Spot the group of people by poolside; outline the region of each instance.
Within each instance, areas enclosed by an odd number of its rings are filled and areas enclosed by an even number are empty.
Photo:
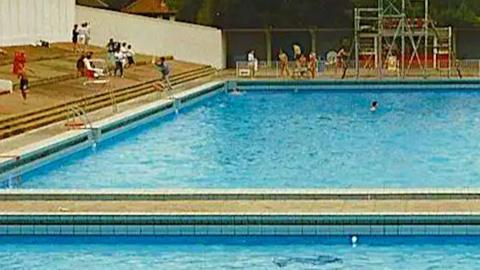
[[[127,44],[126,42],[122,42],[116,41],[112,37],[106,45],[108,56],[108,61],[116,66],[114,70],[113,75],[123,77],[124,69],[128,68],[136,64],[134,59],[135,53],[133,49],[131,44]]]
[[[136,63],[134,59],[135,53],[132,48],[132,45],[130,45],[125,42],[118,42],[111,38],[106,46],[107,50],[107,58],[110,65],[114,66],[113,72],[110,75],[122,77],[124,76],[124,69],[132,66]],[[79,76],[84,76],[91,77],[95,78],[101,76],[105,76],[107,72],[103,69],[96,67],[92,57],[94,53],[91,51],[81,54],[77,61],[76,67]]]
[[[279,50],[278,55],[278,64],[279,72],[281,77],[291,77],[295,79],[308,78],[314,79],[318,76],[319,64],[319,59],[314,51],[307,55],[302,53],[300,45],[294,43],[293,48],[294,53],[293,58],[294,63],[290,62],[289,57],[282,49]],[[335,60],[331,64],[335,66],[335,75],[338,69],[345,71],[347,64],[347,59],[349,55],[343,47],[337,52],[335,54]],[[256,58],[254,50],[250,50],[247,56],[248,66],[251,71],[250,74],[253,77],[258,70],[258,59]]]
[[[287,76],[287,77],[291,76],[294,78],[304,78],[309,77],[314,78],[317,76],[318,64],[318,59],[315,52],[311,52],[308,56],[308,58],[303,54],[300,46],[294,43],[293,47],[295,64],[294,68],[293,73],[290,72],[288,55],[282,50],[279,51],[278,57],[280,68],[280,75],[283,77]]]
[[[81,25],[75,24],[72,31],[72,38],[73,50],[76,54],[79,45],[82,52],[85,52],[88,48],[89,43],[91,38],[90,25],[90,23],[86,22],[82,23]]]
[[[106,45],[108,65],[114,68],[108,69],[103,69],[99,67],[96,67],[93,57],[93,51],[87,51],[90,40],[90,23],[86,22],[79,25],[75,24],[72,31],[72,37],[73,51],[77,53],[79,43],[81,46],[81,54],[76,63],[77,72],[79,76],[87,76],[87,78],[97,78],[101,76],[111,75],[121,77],[123,78],[125,69],[135,65],[135,52],[132,45],[126,42],[118,41],[111,37]],[[152,63],[160,73],[166,83],[167,89],[172,89],[169,79],[170,69],[164,57],[159,59],[153,58]],[[112,72],[108,72],[108,70],[112,70]],[[164,88],[162,83],[161,86]]]

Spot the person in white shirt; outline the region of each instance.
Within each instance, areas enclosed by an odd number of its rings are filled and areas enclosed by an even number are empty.
[[[125,60],[125,54],[122,52],[120,47],[117,47],[117,48],[114,54],[115,62],[115,67],[114,74],[116,77],[119,72],[120,77],[124,78],[123,77],[124,66]]]
[[[123,62],[122,60],[123,67],[126,67],[127,65],[127,57],[128,51],[127,44],[128,43],[124,42],[121,44],[120,51],[123,55]]]
[[[126,56],[127,58],[127,67],[131,67],[130,66],[135,64],[134,58],[133,58],[135,54],[135,52],[133,50],[131,45],[128,45],[127,48]]]
[[[87,29],[87,25],[84,23],[82,23],[78,29],[78,41],[79,43],[82,48],[82,52],[84,52],[86,47],[85,45],[86,43]]]
[[[256,59],[254,50],[252,50],[248,53],[247,57],[249,69],[251,70],[251,75],[254,76],[255,76],[255,73],[258,69],[258,59]]]
[[[103,76],[103,70],[98,68],[96,68],[93,66],[91,61],[92,57],[93,54],[90,51],[83,60],[85,70],[93,72],[94,76],[94,77]]]
[[[91,36],[90,28],[90,24],[87,22],[84,23],[85,27],[85,44],[87,47],[88,48],[89,43]]]

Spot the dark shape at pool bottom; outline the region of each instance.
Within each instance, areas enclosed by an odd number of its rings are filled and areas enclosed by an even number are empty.
[[[337,257],[326,255],[319,255],[321,256],[306,258],[308,257],[300,257],[278,258],[274,258],[273,263],[277,266],[281,268],[285,267],[291,264],[300,264],[305,265],[322,266],[332,264],[340,264],[344,263],[342,259]]]

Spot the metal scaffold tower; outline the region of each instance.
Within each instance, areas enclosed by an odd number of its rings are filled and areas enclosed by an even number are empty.
[[[429,15],[429,0],[378,0],[377,8],[356,8],[354,16],[355,23],[354,30],[355,67],[358,78],[361,69],[377,69],[379,77],[393,73],[403,77],[413,70],[420,70],[426,78],[430,69],[441,70],[446,70],[450,76],[453,58],[452,47],[452,27],[436,27],[434,22]]]

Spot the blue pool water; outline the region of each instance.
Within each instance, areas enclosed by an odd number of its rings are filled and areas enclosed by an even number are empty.
[[[13,180],[21,188],[196,188],[306,188],[343,187],[480,187],[480,91],[425,91],[406,92],[396,91],[377,92],[373,91],[261,92],[249,92],[241,96],[234,96],[223,93],[182,111],[178,115],[164,118],[100,144],[95,152],[89,149]],[[381,106],[375,114],[368,111],[371,100],[378,100]]]
[[[295,238],[291,237],[277,238],[260,237],[252,238],[230,238],[212,237],[198,238],[182,237],[170,238],[162,237],[142,238],[114,237],[75,237],[1,237],[0,242],[0,269],[6,270],[15,269],[84,269],[95,270],[114,269],[118,270],[127,269],[247,269],[251,270],[266,269],[365,269],[373,270],[380,269],[413,269],[417,270],[448,269],[477,269],[480,259],[479,238],[360,238],[357,247],[350,246],[348,238]]]

